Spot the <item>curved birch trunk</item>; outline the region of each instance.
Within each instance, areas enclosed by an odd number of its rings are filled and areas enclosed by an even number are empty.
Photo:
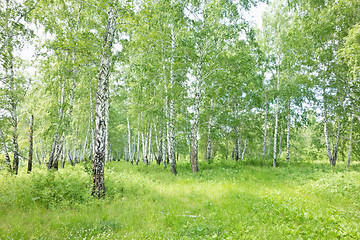
[[[95,122],[95,138],[94,155],[92,163],[93,180],[93,184],[92,195],[99,198],[104,196],[106,191],[105,186],[104,169],[107,151],[106,149],[107,135],[107,126],[108,124],[107,111],[109,91],[109,72],[111,57],[111,50],[113,42],[115,31],[116,21],[116,17],[113,12],[113,9],[110,7],[108,14],[108,20],[105,34],[103,43],[101,60],[99,74],[98,85],[96,99]]]

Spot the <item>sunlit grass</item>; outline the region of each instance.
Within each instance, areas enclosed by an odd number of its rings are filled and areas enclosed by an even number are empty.
[[[237,163],[230,161],[218,161],[211,164],[200,163],[200,173],[191,173],[191,166],[185,162],[178,163],[179,176],[173,176],[168,170],[154,164],[134,166],[125,162],[114,162],[107,164],[106,177],[107,197],[101,201],[90,197],[91,177],[82,165],[61,169],[56,173],[37,168],[30,175],[22,173],[18,176],[12,176],[4,173],[0,175],[0,239],[303,239],[333,239],[337,238],[360,239],[360,209],[360,182],[359,165],[348,168],[342,163],[334,169],[323,163],[282,164],[277,168],[257,166],[256,162]]]

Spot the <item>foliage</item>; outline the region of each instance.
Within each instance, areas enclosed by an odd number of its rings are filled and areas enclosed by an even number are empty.
[[[99,200],[90,197],[90,178],[82,166],[71,167],[54,172],[37,169],[31,174],[23,173],[16,177],[2,171],[0,178],[1,187],[0,201],[1,205],[0,216],[1,223],[0,232],[1,239],[41,239],[157,239],[161,238],[174,239],[219,239],[264,238],[276,239],[289,238],[344,238],[355,239],[359,238],[359,227],[357,223],[357,213],[359,198],[357,192],[360,186],[359,164],[347,169],[343,163],[334,168],[320,162],[294,163],[289,165],[283,164],[276,169],[268,167],[260,167],[260,163],[226,161],[217,157],[212,164],[199,162],[202,171],[196,174],[191,173],[188,162],[178,163],[179,173],[177,177],[170,175],[155,164],[134,166],[125,162],[114,162],[107,164],[107,199]]]

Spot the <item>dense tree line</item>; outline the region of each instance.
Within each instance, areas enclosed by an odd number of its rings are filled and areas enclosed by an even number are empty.
[[[209,163],[215,158],[239,161],[258,158],[264,165],[271,160],[275,168],[281,159],[288,161],[327,159],[333,167],[339,157],[350,165],[352,158],[359,158],[358,132],[360,116],[359,100],[360,36],[360,4],[357,0],[301,1],[270,0],[261,28],[254,28],[244,17],[244,12],[257,5],[257,1],[208,0],[124,1],[63,1],[27,0],[23,1],[1,0],[0,59],[0,110],[1,118],[0,139],[6,167],[17,174],[20,162],[28,162],[28,173],[31,169],[33,155],[36,163],[47,164],[48,169],[58,169],[59,162],[63,168],[67,162],[73,165],[82,161],[92,161],[94,185],[93,194],[99,197],[105,193],[104,174],[104,162],[123,159],[133,164],[154,162],[170,169],[173,174],[177,174],[176,163],[180,158],[189,160],[193,172],[199,171],[198,162],[203,160]],[[30,63],[20,55],[29,45],[36,46],[36,55]]]

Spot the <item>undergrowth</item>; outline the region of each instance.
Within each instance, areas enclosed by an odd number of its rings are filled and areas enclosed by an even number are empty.
[[[111,162],[106,165],[106,198],[99,200],[91,197],[92,176],[86,164],[79,164],[74,167],[69,166],[56,172],[36,166],[31,174],[26,174],[23,168],[17,176],[0,171],[0,239],[339,239],[360,239],[360,193],[360,183],[359,164],[349,168],[341,163],[334,169],[323,163],[283,163],[276,169],[268,166],[261,167],[261,162],[255,160],[242,162],[216,160],[210,164],[200,162],[200,172],[192,174],[189,162],[178,162],[178,176],[173,176],[169,170],[155,164],[145,165],[132,165],[126,162]]]

